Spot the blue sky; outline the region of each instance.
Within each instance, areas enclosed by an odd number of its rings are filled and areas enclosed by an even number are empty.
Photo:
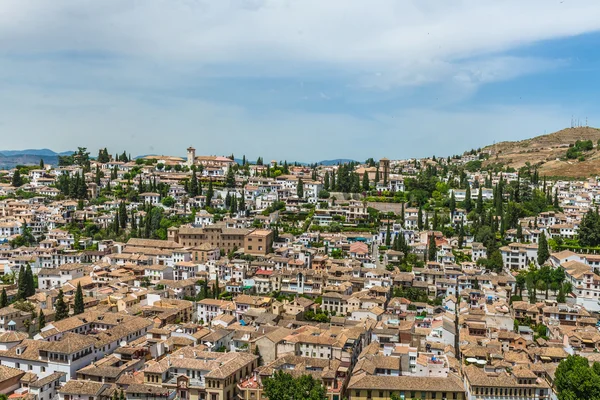
[[[327,0],[147,0],[143,2],[116,0],[91,1],[79,0],[5,0],[0,3],[0,149],[46,147],[61,151],[86,146],[94,153],[103,146],[113,153],[125,150],[133,154],[184,154],[187,146],[194,145],[198,153],[311,161],[336,158],[397,158],[455,154],[494,142],[522,139],[568,127],[572,116],[600,127],[600,116],[595,103],[599,89],[600,3],[596,0],[563,1],[423,0]]]

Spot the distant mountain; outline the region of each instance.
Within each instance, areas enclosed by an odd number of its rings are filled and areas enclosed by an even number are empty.
[[[0,154],[6,156],[20,156],[24,155],[39,156],[47,156],[70,155],[74,153],[73,151],[69,151],[58,153],[52,150],[48,149],[26,149],[24,150],[0,150]]]
[[[45,164],[56,165],[58,164],[58,157],[60,156],[73,154],[73,151],[69,151],[57,153],[49,149],[27,149],[25,150],[0,150],[0,169],[11,169],[18,165],[35,165],[39,164],[40,159],[43,159]]]
[[[334,159],[332,160],[324,160],[317,163],[325,166],[330,166],[339,164],[343,164],[352,162],[356,162],[355,160],[347,159]]]
[[[52,155],[50,156],[25,154],[19,155],[5,155],[0,152],[0,169],[11,169],[18,165],[38,165],[41,159],[43,159],[45,164],[50,165],[58,165],[58,155]]]

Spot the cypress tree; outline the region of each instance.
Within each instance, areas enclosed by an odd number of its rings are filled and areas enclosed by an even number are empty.
[[[400,221],[402,226],[404,227],[405,217],[405,202],[401,203],[401,210]]]
[[[25,286],[26,284],[26,291],[27,297],[33,296],[34,295],[36,291],[35,284],[35,279],[32,272],[31,265],[29,264],[28,263],[25,271],[26,277]]]
[[[63,289],[59,289],[59,292],[56,300],[54,305],[55,313],[55,321],[59,321],[64,319],[68,317],[69,314],[68,307],[64,300],[64,294],[62,290]]]
[[[12,181],[12,186],[14,187],[18,187],[22,186],[23,183],[21,175],[18,169],[17,168],[13,174]]]
[[[436,261],[436,255],[437,251],[434,234],[429,236],[428,256],[428,260],[431,261]]]
[[[17,290],[17,300],[22,300],[26,299],[27,295],[26,270],[24,266],[22,265],[19,270],[17,285],[18,289]]]
[[[456,201],[454,191],[453,189],[452,191],[449,203],[449,208],[452,215],[454,215],[454,213],[456,209]]]
[[[126,229],[127,225],[127,213],[125,204],[121,201],[119,205],[119,220],[120,226],[122,229]]]
[[[8,306],[8,299],[7,295],[6,290],[4,287],[0,295],[0,308],[4,308],[4,307]]]
[[[189,193],[191,197],[196,197],[198,194],[198,182],[195,169],[192,172],[192,177],[191,177]]]
[[[459,249],[461,249],[463,248],[464,238],[464,233],[465,235],[464,228],[464,223],[461,221],[458,238],[458,245]]]
[[[245,200],[245,193],[243,190],[242,192],[238,202],[238,210],[244,212],[246,211]]]
[[[417,226],[419,230],[423,230],[423,214],[422,209],[420,206],[418,210],[417,222]]]
[[[210,179],[206,196],[206,207],[210,207],[212,202],[212,199],[214,195],[212,179]]]
[[[77,288],[74,301],[74,313],[75,315],[80,314],[84,312],[84,301],[81,283],[79,282],[77,286]]]
[[[82,172],[78,187],[77,198],[82,199],[88,198],[87,197],[87,186],[84,173]]]
[[[120,220],[119,211],[117,210],[114,217],[113,224],[113,229],[116,235],[117,234],[118,236],[120,229]]]
[[[545,235],[543,231],[540,235],[538,246],[538,251],[537,260],[539,265],[541,266],[549,259],[550,255],[548,245],[548,243]]]
[[[232,215],[236,214],[238,210],[237,205],[238,203],[235,195],[231,197],[230,203],[231,201],[230,214]]]
[[[326,171],[324,178],[324,185],[323,183],[324,190],[329,191],[330,187],[330,180],[329,171]]]
[[[362,185],[362,189],[366,192],[369,191],[370,187],[368,174],[366,170],[363,175]]]
[[[39,166],[40,169],[44,169],[45,167],[44,161],[41,157],[40,159]]]
[[[380,181],[380,177],[379,166],[376,167],[375,180],[374,178],[375,183],[378,183]]]
[[[205,299],[209,297],[208,279],[205,279],[203,282],[203,288],[202,295],[203,299]]]
[[[303,182],[301,178],[299,178],[297,184],[297,195],[300,199],[304,198],[304,186]]]
[[[389,247],[391,242],[391,237],[390,226],[389,222],[388,222],[386,230],[385,245]]]
[[[470,212],[472,210],[472,206],[471,193],[470,186],[467,182],[465,194],[465,199],[463,203],[463,206],[467,212]]]
[[[44,328],[46,324],[45,317],[43,310],[40,310],[38,318],[38,331],[40,331]]]
[[[481,186],[478,190],[478,194],[476,206],[476,210],[478,214],[482,213],[483,211],[483,203],[482,190]]]

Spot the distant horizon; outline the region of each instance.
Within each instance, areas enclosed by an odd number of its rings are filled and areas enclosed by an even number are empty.
[[[388,158],[393,160],[422,158],[441,157],[449,157],[461,155],[475,149],[496,145],[503,142],[517,142],[536,138],[541,136],[553,134],[567,129],[586,128],[600,130],[600,128],[589,126],[573,126],[560,129],[556,131],[545,133],[530,137],[516,138],[514,140],[497,142],[485,144],[481,146],[466,148],[460,152],[451,154],[433,154],[421,156],[396,157],[392,154],[385,154],[380,157],[366,156],[360,159],[345,157],[329,157],[317,160],[313,160],[309,161],[296,159],[291,160],[279,157],[270,157],[262,155],[251,157],[245,154],[233,154],[237,160],[242,160],[244,155],[249,162],[255,162],[261,156],[266,164],[272,160],[291,163],[310,164],[328,162],[336,162],[339,160],[347,162],[351,161],[363,163],[370,158],[377,160],[384,158]],[[163,156],[178,157],[185,160],[188,155],[151,153],[145,154],[135,154],[127,149],[123,149],[115,151],[107,149],[110,155],[121,154],[124,150],[134,159],[151,156]],[[80,145],[70,150],[57,151],[51,148],[26,148],[21,150],[15,149],[11,150],[5,149],[0,150],[0,154],[7,152],[43,151],[45,150],[53,152],[56,156],[61,155],[65,155],[70,152],[76,152],[78,147],[86,147]],[[232,153],[225,154],[205,153],[199,153],[196,147],[197,155],[229,157]],[[91,149],[86,148],[92,158],[96,158],[97,154],[100,149]],[[38,155],[35,153],[27,153],[33,155]],[[185,148],[190,147],[189,143]]]

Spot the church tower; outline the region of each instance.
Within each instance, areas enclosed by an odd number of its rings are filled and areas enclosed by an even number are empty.
[[[195,155],[195,150],[194,148],[190,146],[191,147],[187,148],[187,163],[188,167],[190,167],[194,165],[196,156]]]

